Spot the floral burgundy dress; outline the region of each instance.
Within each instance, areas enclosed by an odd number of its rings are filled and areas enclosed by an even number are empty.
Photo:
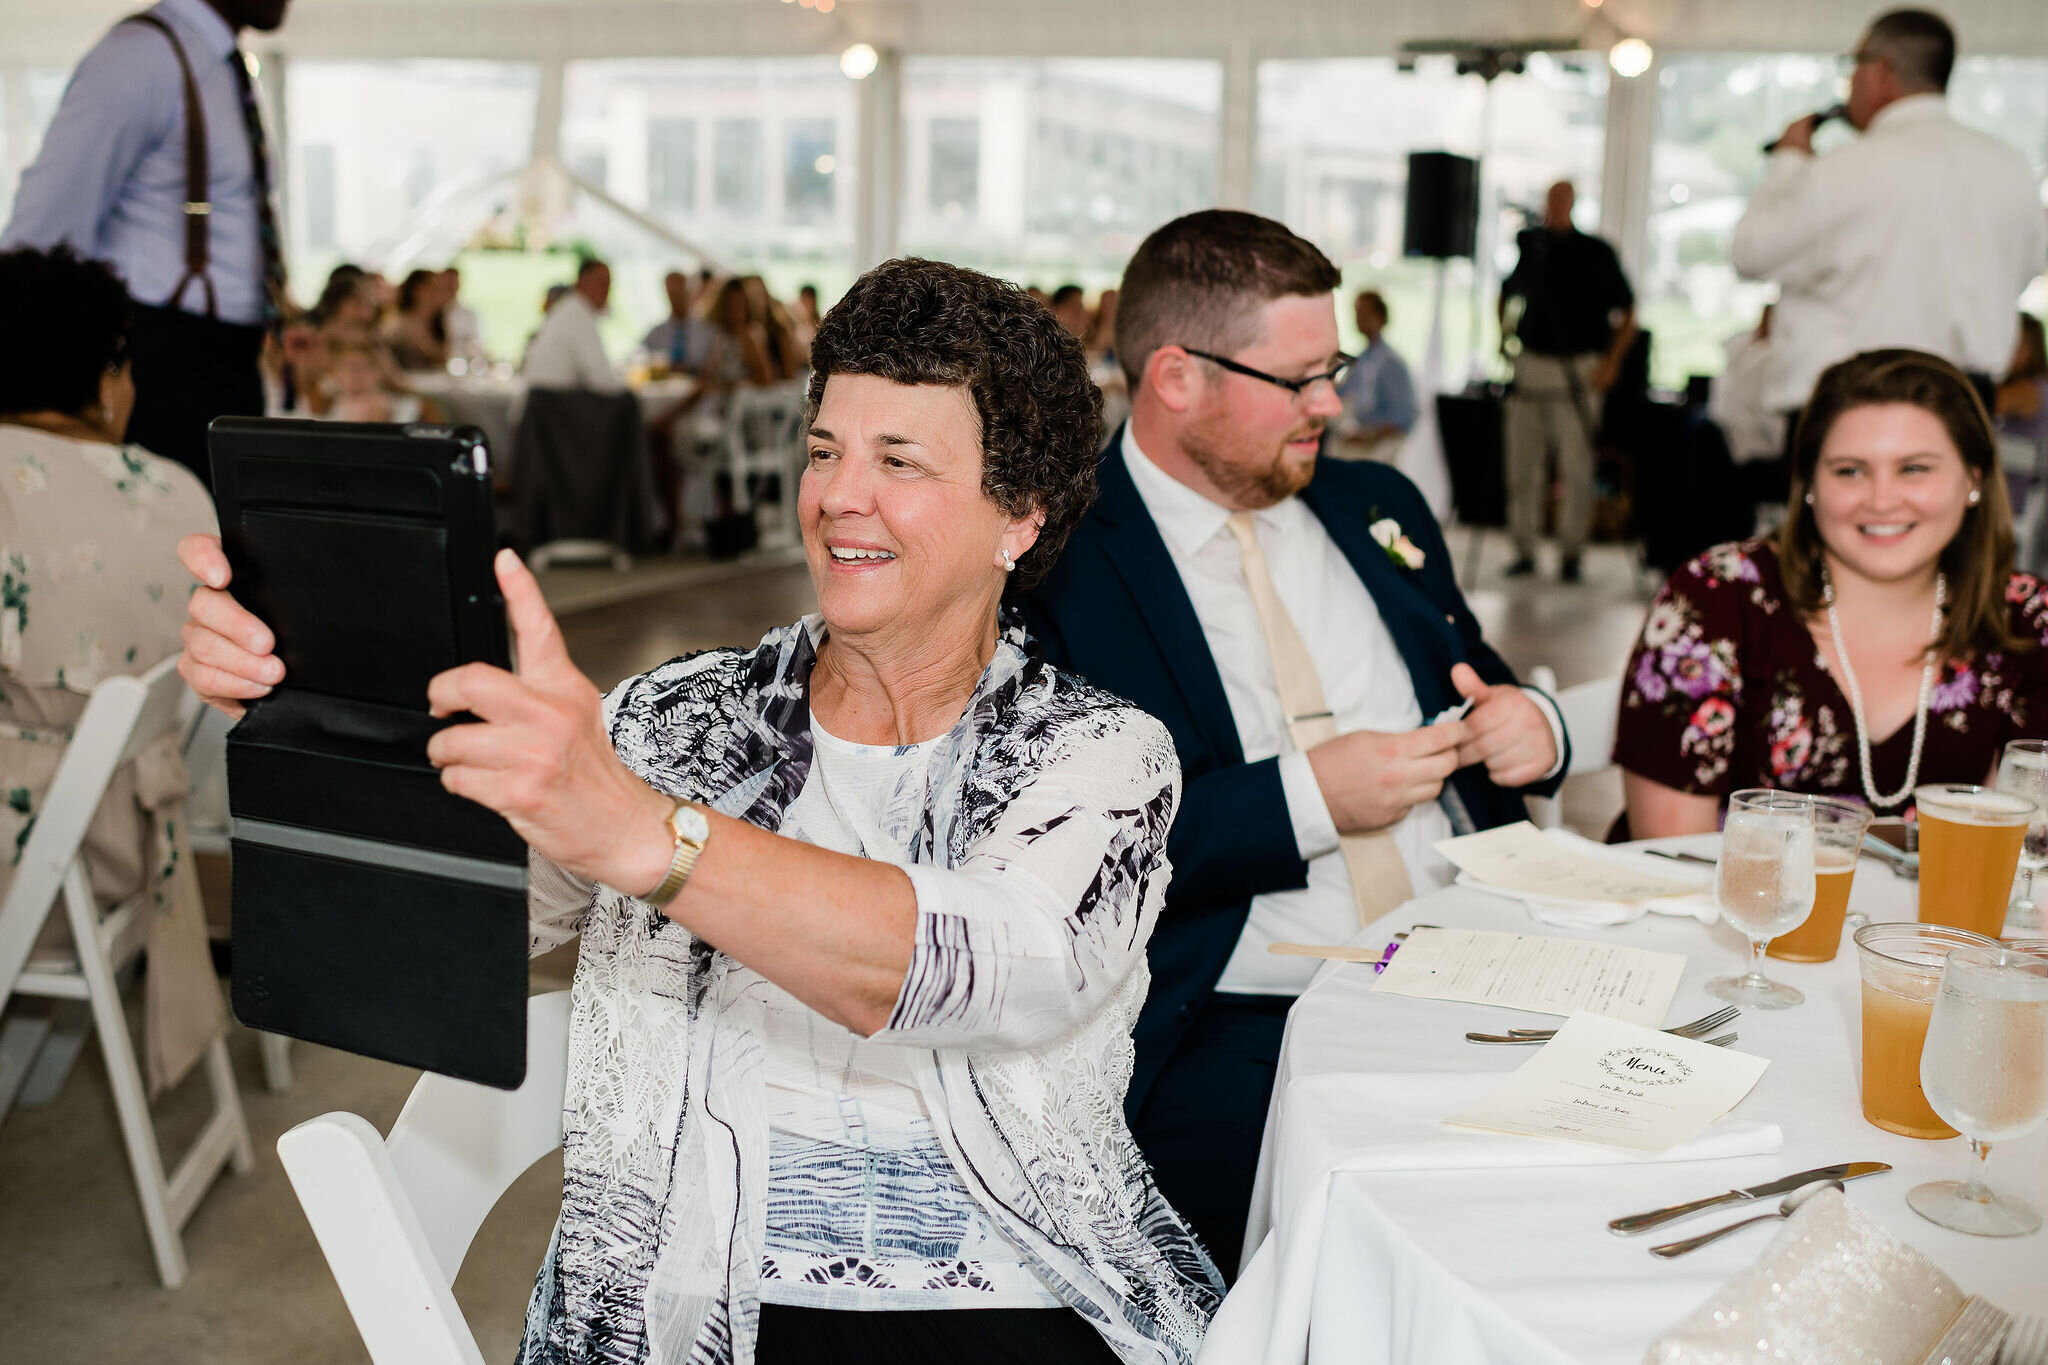
[[[1762,539],[1716,546],[1681,568],[1658,594],[1624,677],[1614,759],[1624,769],[1683,792],[1724,796],[1738,789],[1766,787],[1845,797],[1865,804],[1852,707],[1796,610],[1786,601],[1775,545]],[[1932,693],[1918,782],[1986,782],[2009,739],[2048,736],[2048,647],[1969,655],[1942,663]],[[2048,600],[2035,576],[2015,572],[2005,593],[2014,635],[2048,646]],[[1903,785],[1912,749],[1911,720],[1872,746],[1872,778],[1881,793]],[[1911,807],[1910,797],[1880,813],[1895,814]]]

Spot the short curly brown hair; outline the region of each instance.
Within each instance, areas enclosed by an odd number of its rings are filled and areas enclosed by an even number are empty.
[[[809,416],[814,419],[827,382],[833,374],[873,375],[899,383],[967,388],[979,414],[983,455],[982,492],[1014,518],[1041,508],[1046,519],[1035,543],[1018,561],[1005,593],[1018,594],[1041,580],[1096,494],[1095,468],[1101,441],[1101,398],[1079,341],[1022,288],[981,273],[935,260],[901,257],[866,272],[822,319],[810,350]]]

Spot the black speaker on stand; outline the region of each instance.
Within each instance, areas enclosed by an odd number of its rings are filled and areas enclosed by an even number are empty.
[[[1414,152],[1408,156],[1408,179],[1404,223],[1404,255],[1440,259],[1455,257],[1472,258],[1475,254],[1478,213],[1479,169],[1476,159],[1443,152]]]

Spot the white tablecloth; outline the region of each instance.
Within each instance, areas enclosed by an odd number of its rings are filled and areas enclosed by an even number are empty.
[[[526,381],[516,376],[501,378],[494,375],[455,376],[439,372],[410,372],[405,376],[409,386],[423,397],[431,398],[441,409],[449,424],[477,426],[484,434],[496,468],[508,472],[513,440],[526,390]],[[635,390],[647,419],[655,418],[695,389],[695,380],[684,376],[674,376],[646,382]]]
[[[1246,1246],[1261,1249],[1212,1328],[1203,1365],[1302,1361],[1308,1361],[1371,1365],[1381,1362],[1590,1362],[1637,1365],[1651,1340],[1761,1254],[1768,1224],[1669,1263],[1647,1255],[1647,1246],[1714,1227],[1741,1214],[1704,1214],[1658,1233],[1622,1239],[1605,1230],[1606,1220],[1840,1161],[1885,1160],[1895,1171],[1848,1184],[1849,1199],[1941,1265],[1963,1288],[2011,1310],[2039,1313],[2048,1302],[2048,1232],[2021,1239],[1972,1238],[1928,1224],[1903,1203],[1910,1185],[1963,1173],[1966,1143],[1906,1140],[1866,1123],[1858,1106],[1860,1009],[1854,950],[1848,943],[1831,964],[1769,963],[1769,973],[1806,993],[1805,1005],[1782,1013],[1744,1012],[1737,1048],[1772,1059],[1768,1072],[1732,1118],[1779,1125],[1783,1147],[1772,1155],[1586,1165],[1472,1167],[1471,1134],[1445,1128],[1440,1148],[1415,1153],[1415,1122],[1453,1112],[1452,1094],[1519,1067],[1529,1050],[1467,1044],[1464,1031],[1554,1026],[1556,1019],[1494,1008],[1373,994],[1369,966],[1327,963],[1290,1014]],[[1569,931],[1537,927],[1521,906],[1470,887],[1454,887],[1403,907],[1354,941],[1378,946],[1414,923],[1583,937],[1687,954],[1689,962],[1668,1022],[1690,1020],[1718,1005],[1700,985],[1739,966],[1746,951],[1734,929],[1656,915],[1617,927]],[[1362,1115],[1377,1097],[1397,1121],[1372,1127],[1354,1171],[1280,1169],[1290,1151],[1298,1166],[1318,1162],[1316,1142],[1288,1141],[1290,1122],[1342,1129],[1346,1102]],[[2048,1209],[2048,1132],[1993,1150],[1992,1183]],[[1877,920],[1913,919],[1916,887],[1866,858],[1858,870],[1851,907]],[[1321,1216],[1289,1210],[1275,1192],[1307,1189],[1325,1199]],[[1717,835],[1655,844],[1714,852]],[[1554,1143],[1560,1162],[1583,1160],[1587,1150]]]

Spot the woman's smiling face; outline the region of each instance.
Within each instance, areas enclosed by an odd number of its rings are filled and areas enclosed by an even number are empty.
[[[1847,570],[1876,581],[1894,581],[1930,572],[1961,526],[1979,477],[1967,466],[1939,416],[1906,402],[1853,407],[1837,417],[1824,439],[1811,484],[1816,527],[1830,555]]]
[[[1012,518],[984,494],[980,417],[966,387],[902,384],[872,375],[836,374],[828,378],[807,441],[808,458],[799,493],[799,513],[809,565],[827,627],[837,636],[882,636],[944,648],[956,642],[929,636],[950,621],[980,622],[993,611],[1003,587],[1002,551],[1019,558],[1036,538],[1036,517]]]

